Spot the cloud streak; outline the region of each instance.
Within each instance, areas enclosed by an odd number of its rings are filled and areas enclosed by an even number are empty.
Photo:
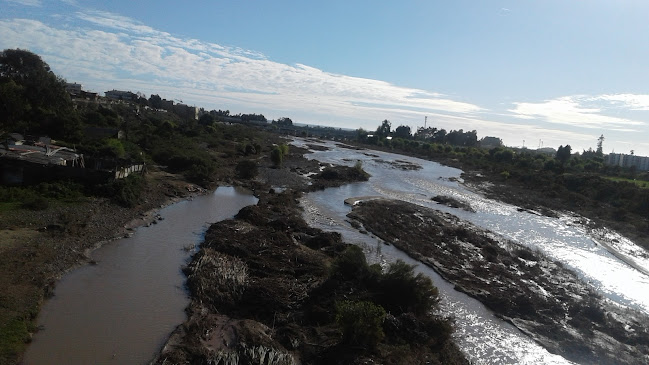
[[[515,107],[509,110],[516,117],[521,119],[536,120],[557,124],[583,128],[596,129],[615,129],[620,130],[633,131],[632,127],[644,126],[646,123],[636,120],[609,115],[602,105],[594,105],[597,100],[616,101],[629,103],[638,100],[620,96],[618,101],[614,96],[587,97],[585,96],[567,96],[538,103],[520,102],[514,103]],[[640,100],[639,103],[645,100]]]
[[[101,11],[78,11],[74,16],[91,25],[76,29],[52,27],[38,20],[18,19],[0,21],[0,31],[4,36],[0,43],[4,47],[21,47],[31,49],[43,55],[64,76],[73,79],[81,75],[95,79],[91,81],[126,79],[146,80],[150,82],[149,90],[155,90],[158,85],[173,85],[180,89],[190,88],[252,104],[275,105],[281,109],[301,108],[340,115],[365,104],[395,105],[424,111],[471,114],[485,110],[474,104],[452,100],[441,95],[423,90],[400,87],[383,81],[360,78],[330,73],[302,64],[289,65],[270,61],[257,52],[227,47],[194,39],[182,39],[150,27],[123,16]]]
[[[43,5],[42,4],[41,0],[5,0],[10,3],[28,6],[36,7],[40,7]]]
[[[158,94],[169,99],[178,99],[207,108],[230,109],[236,112],[262,112],[269,117],[289,116],[299,122],[349,128],[375,126],[384,118],[416,128],[427,115],[441,128],[476,130],[483,134],[500,136],[508,143],[520,145],[520,141],[542,138],[557,145],[572,141],[588,146],[589,141],[595,141],[602,128],[619,133],[646,131],[646,124],[633,118],[630,113],[649,111],[649,95],[627,94],[609,94],[593,96],[568,96],[541,101],[516,102],[507,112],[492,110],[439,93],[420,89],[402,87],[383,81],[331,73],[300,63],[291,65],[274,62],[259,52],[187,38],[181,38],[121,15],[103,11],[81,9],[75,5],[73,12],[42,20],[26,19],[0,19],[0,48],[20,48],[32,50],[42,56],[58,74],[71,81],[82,82],[88,89],[100,92],[114,88]],[[7,0],[25,5],[40,6],[40,0]],[[52,25],[47,22],[68,20],[65,24]],[[60,0],[72,4],[74,0]],[[505,120],[499,123],[489,119]]]

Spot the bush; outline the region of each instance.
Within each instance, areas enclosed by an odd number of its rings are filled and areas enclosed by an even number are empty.
[[[255,162],[251,160],[243,160],[238,163],[236,167],[236,172],[239,177],[243,179],[253,179],[257,175],[258,171],[257,166]]]
[[[36,195],[28,197],[25,201],[24,200],[21,206],[26,209],[37,211],[38,210],[46,210],[49,206],[49,201],[45,198],[41,196]]]
[[[339,275],[346,279],[353,279],[362,277],[368,271],[368,267],[365,255],[361,248],[359,246],[349,245],[341,255],[337,257],[332,266],[332,275]]]
[[[145,186],[145,181],[140,175],[129,175],[127,178],[115,180],[105,184],[98,185],[93,188],[93,193],[112,199],[116,203],[125,207],[132,207],[138,204],[140,198]]]
[[[343,342],[354,345],[358,345],[373,348],[384,338],[384,333],[382,329],[382,324],[386,316],[386,312],[382,307],[366,301],[359,302],[347,301],[337,303],[336,308],[337,312],[336,321],[343,331]]]
[[[382,291],[379,295],[378,302],[384,307],[394,314],[398,314],[408,312],[412,312],[416,314],[424,314],[434,306],[438,300],[438,290],[433,284],[431,279],[421,274],[414,275],[414,269],[415,265],[409,265],[399,260],[389,266],[387,272],[382,275],[379,286]]]
[[[273,163],[275,167],[280,167],[282,163],[283,159],[283,153],[279,146],[275,146],[271,152],[270,158]]]
[[[281,144],[280,143],[279,148],[283,156],[287,156],[289,153],[289,146],[286,144]]]

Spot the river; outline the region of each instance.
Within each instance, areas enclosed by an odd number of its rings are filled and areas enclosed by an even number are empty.
[[[316,151],[306,157],[326,163],[350,165],[362,160],[363,168],[372,175],[368,182],[357,183],[308,194],[301,200],[308,224],[322,229],[341,233],[346,241],[364,246],[370,260],[384,264],[400,259],[412,264],[418,263],[392,246],[384,245],[371,235],[361,234],[347,222],[346,214],[352,209],[344,204],[346,198],[365,196],[380,196],[402,200],[447,212],[527,246],[539,250],[577,272],[580,277],[612,302],[649,313],[649,278],[643,271],[649,270],[649,260],[640,254],[643,250],[624,237],[607,230],[590,231],[581,224],[582,217],[565,214],[555,219],[527,212],[518,212],[517,207],[488,199],[467,189],[460,181],[461,170],[444,166],[434,162],[384,152],[341,148],[331,141],[317,144],[331,148],[325,151]],[[477,364],[570,364],[566,359],[550,353],[509,324],[497,318],[478,301],[457,291],[431,269],[420,264],[416,269],[432,278],[440,290],[441,299],[440,310],[443,315],[455,316],[458,329],[455,336],[468,357]],[[476,213],[439,205],[430,199],[437,195],[447,195],[470,204]],[[396,161],[399,165],[414,164],[421,166],[419,170],[403,170],[391,163]],[[308,148],[304,140],[297,139],[292,144]],[[608,248],[600,244],[603,239],[608,243]],[[632,266],[626,261],[634,261]]]
[[[24,358],[24,365],[50,364],[146,364],[155,356],[173,329],[185,320],[184,308],[190,303],[184,286],[185,278],[181,270],[191,253],[187,248],[201,242],[205,231],[211,223],[232,217],[243,207],[257,203],[257,199],[248,192],[230,187],[219,187],[214,193],[175,203],[160,210],[161,220],[147,227],[139,227],[131,237],[117,240],[104,245],[92,253],[92,258],[98,264],[85,266],[66,274],[56,286],[55,296],[44,304],[37,321],[42,330],[35,334]]]

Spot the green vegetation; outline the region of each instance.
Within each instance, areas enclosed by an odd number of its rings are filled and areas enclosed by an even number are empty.
[[[631,183],[636,185],[640,188],[647,189],[649,189],[649,181],[643,180],[639,180],[630,178],[611,176],[603,176],[603,178],[616,182],[618,182]]]
[[[236,168],[237,176],[243,179],[253,179],[257,175],[258,171],[257,164],[252,160],[242,160],[237,164]]]
[[[349,344],[362,346],[370,348],[374,348],[385,337],[382,327],[386,314],[385,310],[380,306],[368,301],[355,302],[351,301],[341,301],[336,307],[337,311],[336,320],[343,332],[343,341]]]
[[[0,326],[0,363],[10,363],[9,359],[13,359],[25,351],[27,345],[31,339],[30,333],[33,329],[28,328],[30,321],[26,321],[21,318],[14,318]]]
[[[285,144],[281,144],[276,146],[272,149],[270,157],[275,167],[281,167],[283,160],[284,157],[288,155],[289,151],[289,146]]]

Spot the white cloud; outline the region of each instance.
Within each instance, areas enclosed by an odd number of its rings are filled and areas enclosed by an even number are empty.
[[[5,0],[8,2],[21,5],[37,7],[41,7],[43,5],[42,4],[41,0]]]
[[[81,76],[94,79],[86,81],[92,83],[101,80],[138,79],[150,82],[147,88],[153,92],[161,85],[175,85],[175,91],[191,89],[216,98],[229,98],[245,104],[262,105],[283,110],[300,109],[341,116],[374,110],[390,110],[397,109],[468,114],[485,111],[474,104],[457,101],[423,90],[399,87],[383,81],[333,74],[302,64],[288,65],[270,61],[258,53],[236,48],[230,48],[194,39],[181,39],[139,23],[127,17],[99,11],[76,12],[78,18],[107,30],[53,28],[39,21],[24,19],[0,20],[0,33],[4,35],[0,45],[4,47],[19,47],[31,49],[43,56],[57,72],[74,81]],[[374,105],[378,107],[363,107],[359,105]],[[127,85],[113,85],[118,89]]]
[[[77,11],[76,15],[78,18],[94,24],[105,27],[124,31],[133,32],[137,34],[163,34],[150,27],[137,22],[130,18],[109,12],[94,10]]]
[[[350,128],[375,128],[382,119],[389,119],[395,124],[408,124],[415,130],[428,115],[429,122],[446,129],[478,130],[480,135],[495,135],[514,145],[541,139],[547,147],[569,143],[577,148],[593,146],[601,131],[587,132],[597,128],[606,128],[619,136],[640,130],[646,132],[646,124],[627,116],[624,112],[649,110],[649,95],[609,94],[597,96],[572,96],[537,102],[519,102],[507,113],[500,115],[474,104],[431,91],[402,87],[382,81],[331,73],[303,64],[290,65],[274,62],[257,52],[191,39],[184,39],[153,28],[127,17],[105,12],[83,10],[51,21],[71,21],[61,26],[52,26],[33,19],[0,19],[0,48],[23,48],[37,52],[60,75],[71,81],[82,82],[87,89],[100,92],[114,88],[160,94],[163,98],[176,99],[207,108],[229,109],[235,112],[262,112],[269,118],[288,116],[298,122]],[[484,118],[496,118],[512,123],[489,121]],[[552,128],[541,122],[555,123],[558,129]],[[71,19],[83,21],[77,26]]]
[[[649,111],[649,95],[627,94],[608,94],[599,96],[598,99],[615,103],[619,105],[620,107],[638,111]]]
[[[602,97],[568,96],[537,103],[522,102],[514,103],[515,108],[509,110],[516,117],[522,119],[538,120],[550,123],[566,125],[583,128],[620,128],[620,126],[641,126],[646,124],[644,122],[631,119],[607,115],[604,105],[596,105],[597,100],[602,100]]]

